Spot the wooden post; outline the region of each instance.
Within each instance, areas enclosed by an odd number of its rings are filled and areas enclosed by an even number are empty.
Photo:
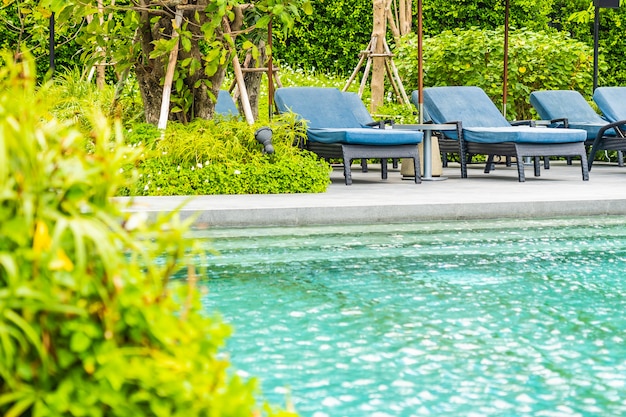
[[[347,90],[351,84],[355,79],[363,63],[366,59],[370,60],[368,58],[370,51],[372,43],[372,39],[371,39],[365,51],[361,51],[360,56],[359,62],[348,80],[346,84],[343,88],[342,91],[347,91]]]
[[[166,128],[169,115],[169,111],[171,91],[179,47],[179,36],[178,29],[182,23],[183,11],[177,7],[173,24],[172,37],[178,38],[170,54],[164,82],[163,95],[160,116],[158,124],[158,128],[164,130]]]
[[[342,91],[346,91],[354,80],[366,59],[367,59],[358,94],[362,98],[369,76],[370,70],[372,70],[371,90],[372,94],[371,113],[375,113],[378,107],[383,104],[385,87],[385,73],[388,78],[394,91],[400,102],[411,107],[410,101],[407,95],[397,69],[393,61],[393,55],[386,41],[386,31],[387,21],[392,27],[394,32],[394,19],[391,4],[393,0],[374,0],[374,30],[366,50],[360,52],[360,58],[358,64],[345,85]],[[407,7],[411,4],[411,0],[402,0]],[[394,36],[399,36],[399,32],[395,31]]]
[[[371,100],[371,113],[376,113],[378,107],[383,104],[384,96],[385,68],[385,60],[384,39],[386,35],[386,0],[373,0],[373,33],[372,38],[376,37],[376,42],[371,46],[374,52],[372,61]]]
[[[97,69],[96,84],[99,90],[103,90],[105,83],[105,63],[106,55],[104,50],[99,47],[100,52],[101,56],[101,61],[97,65]],[[103,0],[98,0],[98,11],[100,26],[103,27],[105,23],[104,18],[104,9]]]
[[[242,69],[237,55],[236,51],[233,51],[231,47],[227,46],[230,50],[233,55],[233,67],[237,84],[239,88],[240,96],[242,107],[246,120],[250,125],[254,124],[254,119],[252,112],[246,87]],[[229,34],[231,33],[230,26],[228,20],[225,16],[222,21],[224,31]]]
[[[270,15],[270,20],[268,26],[268,44],[270,52],[268,58],[267,68],[268,68],[267,74],[268,80],[268,115],[270,122],[273,116],[274,96],[273,66],[273,54],[272,27],[273,23]]]

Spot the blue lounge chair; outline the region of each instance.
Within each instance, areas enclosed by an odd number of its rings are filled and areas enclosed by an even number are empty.
[[[598,106],[600,110],[607,120],[612,123],[620,123],[618,125],[623,132],[626,118],[626,87],[597,87],[593,95],[593,99]]]
[[[275,100],[279,113],[293,112],[305,121],[307,129],[307,139],[304,147],[325,158],[338,158],[343,159],[345,182],[349,186],[352,182],[350,165],[353,159],[381,158],[381,177],[387,179],[386,158],[408,158],[414,161],[415,172],[419,173],[419,159],[417,145],[422,141],[423,133],[415,130],[396,130],[375,128],[364,124],[363,103],[359,101],[360,105],[347,97],[336,88],[304,87],[289,87],[276,89]],[[420,175],[415,175],[415,183],[421,183]],[[336,148],[340,149],[340,153],[336,154]],[[361,112],[360,117],[354,114]]]
[[[458,140],[462,179],[467,177],[466,153],[489,155],[484,173],[490,173],[494,155],[516,157],[519,182],[525,182],[523,156],[534,157],[534,176],[540,176],[539,157],[554,156],[579,156],[581,160],[582,176],[584,180],[588,180],[588,170],[586,153],[584,143],[586,136],[585,131],[577,129],[551,129],[536,127],[513,125],[507,121],[483,90],[477,87],[467,86],[449,86],[445,87],[433,87],[424,89],[424,109],[432,121],[438,124],[457,123],[457,131],[442,132],[449,138]]]
[[[224,116],[239,116],[240,114],[238,109],[232,97],[228,91],[224,90],[219,90],[218,96],[215,108],[215,113]]]
[[[623,167],[623,160],[622,151],[626,150],[626,141],[620,136],[620,132],[614,129],[615,125],[611,124],[597,113],[579,92],[572,90],[545,90],[532,92],[530,96],[530,102],[537,112],[540,118],[550,122],[549,127],[582,129],[587,133],[585,144],[591,149],[588,158],[588,168],[591,169],[596,153],[601,150],[618,150],[618,165]]]
[[[447,168],[449,161],[455,160],[449,156],[452,154],[458,154],[459,150],[459,144],[458,140],[447,138],[442,132],[434,131],[433,133],[437,140],[443,168]],[[418,91],[413,91],[411,95],[411,101],[417,110],[420,108],[419,97]],[[432,123],[432,119],[423,107],[423,120],[428,123]],[[471,163],[474,154],[466,154],[465,159],[466,163]]]
[[[626,151],[626,87],[598,87],[594,92],[593,99],[604,116],[610,122],[609,127],[612,127],[616,134],[611,144],[613,148],[622,151]],[[594,143],[591,151],[593,156],[598,150],[602,150],[607,145],[599,140],[598,143]]]
[[[387,126],[393,126],[394,122],[393,119],[388,119],[374,120],[374,119],[366,108],[358,94],[353,92],[341,92],[359,123],[364,127],[377,127],[383,129]],[[363,172],[367,172],[368,168],[366,159],[362,159],[361,164]],[[397,158],[393,158],[393,167],[397,169],[399,160]]]

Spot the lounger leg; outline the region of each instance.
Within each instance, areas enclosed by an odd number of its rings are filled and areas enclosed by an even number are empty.
[[[350,185],[352,184],[351,171],[351,164],[352,160],[349,158],[344,158],[344,175],[345,185]]]
[[[588,181],[589,179],[589,173],[587,160],[587,156],[584,148],[583,147],[583,152],[580,154],[581,160],[582,175],[583,181]]]
[[[387,159],[388,158],[381,158],[381,177],[384,181],[385,180],[388,178]]]
[[[604,144],[602,138],[596,138],[593,143],[587,159],[588,171],[591,171],[593,162],[595,158],[596,153],[602,148]]]
[[[415,176],[415,182],[416,184],[420,184],[422,182],[420,173],[421,171],[420,162],[419,157],[413,157],[414,168]]]
[[[541,163],[540,158],[539,156],[535,156],[533,159],[534,167],[534,175],[535,177],[539,177],[540,175],[540,169]]]
[[[484,170],[484,173],[488,174],[490,171],[495,170],[494,162],[495,155],[492,154],[488,155],[488,156]]]
[[[465,141],[461,136],[460,129],[458,129],[459,135],[459,156],[461,167],[461,178],[467,178],[467,165],[466,146]]]
[[[624,166],[624,162],[623,151],[619,150],[617,151],[618,165],[619,167],[623,167]]]
[[[361,161],[362,172],[367,173],[368,171],[368,167],[367,160],[366,158],[362,158]]]
[[[518,173],[518,181],[521,182],[525,182],[525,176],[523,160],[523,156],[520,152],[520,150],[516,144],[515,148]]]

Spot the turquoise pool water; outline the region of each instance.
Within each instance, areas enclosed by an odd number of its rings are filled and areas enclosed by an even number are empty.
[[[626,217],[605,217],[593,219],[515,220],[389,225],[198,231],[212,238],[211,246],[221,253],[211,259],[204,303],[208,312],[218,311],[235,329],[226,349],[240,375],[260,377],[264,400],[284,406],[288,394],[300,415],[313,417],[372,416],[626,416]]]

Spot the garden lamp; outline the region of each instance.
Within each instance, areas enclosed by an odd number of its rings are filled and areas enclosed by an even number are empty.
[[[264,153],[270,154],[274,154],[274,149],[271,141],[272,139],[272,130],[268,127],[263,127],[258,129],[255,133],[255,138],[258,142],[264,146]]]

